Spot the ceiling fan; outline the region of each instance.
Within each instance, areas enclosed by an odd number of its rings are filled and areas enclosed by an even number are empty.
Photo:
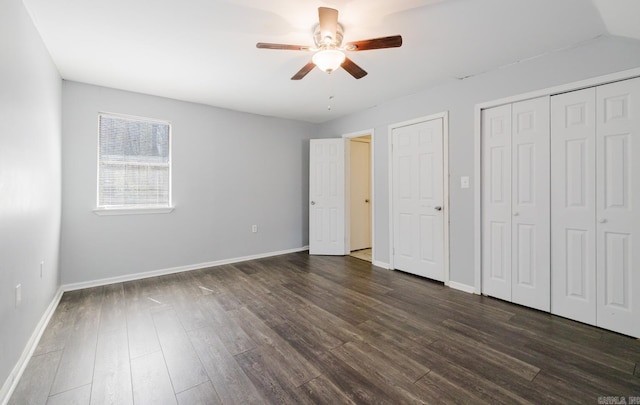
[[[262,49],[290,50],[309,51],[315,52],[311,61],[296,73],[290,80],[299,80],[303,78],[316,66],[325,72],[330,73],[341,67],[358,80],[368,73],[346,56],[345,51],[360,51],[398,47],[402,46],[402,37],[398,35],[350,42],[342,45],[343,35],[343,27],[338,21],[338,10],[325,7],[318,7],[319,23],[313,28],[313,38],[316,46],[292,45],[257,42],[256,47]]]

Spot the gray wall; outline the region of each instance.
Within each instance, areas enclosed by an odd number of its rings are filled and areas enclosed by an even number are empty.
[[[58,261],[61,199],[60,194],[60,118],[61,80],[41,40],[20,0],[0,0],[0,386],[11,383],[10,374],[47,307],[54,297],[59,285]],[[16,308],[14,304],[14,289],[17,284],[22,284],[22,304]],[[40,277],[40,261],[45,261],[43,277]]]
[[[640,66],[640,41],[636,41],[613,37],[602,37],[579,47],[549,54],[541,57],[476,76],[462,81],[454,80],[434,88],[419,90],[414,95],[390,101],[368,110],[326,123],[321,127],[320,136],[336,136],[375,127],[375,169],[374,173],[375,241],[374,260],[389,264],[389,232],[388,125],[449,110],[450,227],[450,279],[473,287],[474,278],[474,184],[468,189],[460,189],[460,176],[470,176],[473,183],[474,167],[474,108],[475,104]]]
[[[64,81],[63,86],[63,166],[63,217],[61,249],[62,284],[83,282],[270,252],[299,248],[308,244],[308,140],[317,136],[318,126],[314,124],[271,118],[157,97]],[[172,126],[173,201],[176,209],[170,214],[98,216],[92,211],[96,203],[96,162],[98,118],[98,112],[112,112],[171,121]],[[258,233],[251,233],[251,224],[258,224]]]

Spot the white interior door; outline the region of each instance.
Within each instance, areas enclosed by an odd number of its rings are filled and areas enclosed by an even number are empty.
[[[344,139],[319,139],[310,141],[310,197],[309,220],[309,253],[321,255],[347,255],[345,235],[345,200]]]
[[[512,104],[512,138],[511,145],[512,167],[512,239],[511,244],[512,268],[512,302],[545,311],[550,311],[550,245],[549,241],[550,229],[550,158],[549,97],[543,97]]]
[[[443,168],[443,118],[392,129],[393,197],[393,262],[394,268],[439,281],[444,281],[444,201]]]
[[[369,140],[351,139],[350,144],[350,251],[371,248],[371,183],[370,176],[371,170],[370,163],[371,157],[370,144]]]
[[[594,325],[596,321],[596,179],[595,171],[596,165],[596,119],[595,114],[596,91],[594,87],[551,97],[551,171],[552,175],[551,190],[551,237],[552,253],[551,257],[552,277],[551,313]]]
[[[511,220],[512,216],[511,207],[512,192],[511,187],[511,153],[512,107],[511,104],[482,110],[482,269],[482,292],[487,295],[506,300],[511,301],[511,292],[512,276],[511,265],[512,261],[511,252]]]
[[[597,87],[596,92],[597,103],[596,162],[597,201],[596,205],[597,273],[597,324],[602,327],[633,336],[640,337],[640,78]]]

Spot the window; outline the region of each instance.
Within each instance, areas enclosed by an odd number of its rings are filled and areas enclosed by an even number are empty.
[[[152,209],[163,208],[171,208],[170,123],[149,119],[102,113],[99,117],[99,131],[97,211],[105,210]]]

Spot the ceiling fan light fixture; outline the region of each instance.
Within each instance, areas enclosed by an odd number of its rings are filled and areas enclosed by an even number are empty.
[[[330,73],[339,68],[345,60],[346,56],[342,51],[335,49],[327,49],[316,52],[313,56],[312,60],[315,65],[320,69],[325,72]]]

